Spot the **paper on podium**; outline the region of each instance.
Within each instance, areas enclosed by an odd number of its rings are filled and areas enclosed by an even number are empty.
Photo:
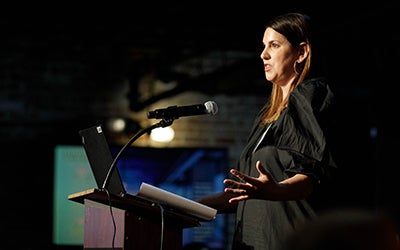
[[[151,201],[170,206],[171,208],[175,208],[180,210],[188,214],[199,218],[208,221],[214,220],[218,211],[215,209],[194,201],[175,194],[162,189],[143,182],[140,187],[139,191],[136,195]]]

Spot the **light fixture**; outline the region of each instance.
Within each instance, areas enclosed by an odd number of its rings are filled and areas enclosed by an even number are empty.
[[[126,121],[122,118],[112,118],[108,120],[106,124],[108,130],[115,133],[120,133],[124,131],[126,127]]]
[[[135,121],[129,118],[117,117],[115,118],[109,118],[106,122],[106,129],[111,132],[114,133],[123,133],[128,134],[135,133],[140,129],[140,125]]]
[[[150,134],[150,138],[154,141],[159,142],[170,142],[174,137],[175,132],[174,131],[171,127],[159,127],[161,128],[156,128],[152,130]]]

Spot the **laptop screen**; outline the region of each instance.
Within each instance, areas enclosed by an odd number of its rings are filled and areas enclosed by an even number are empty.
[[[91,168],[98,188],[102,188],[105,179],[113,161],[113,158],[107,141],[102,129],[101,125],[96,125],[79,131],[86,154]],[[115,167],[110,177],[110,180],[106,188],[110,193],[121,196],[125,195],[126,191],[121,180],[120,174]]]

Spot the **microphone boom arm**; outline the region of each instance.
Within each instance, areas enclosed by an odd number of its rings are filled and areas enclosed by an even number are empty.
[[[162,127],[166,127],[172,125],[174,119],[170,118],[172,119],[163,119],[158,122],[147,127],[142,129],[138,132],[124,145],[115,158],[111,164],[109,169],[102,186],[102,190],[106,189],[112,173],[115,168],[117,163],[121,157],[128,146],[129,146],[141,136],[146,133],[148,133],[152,130],[156,128]]]

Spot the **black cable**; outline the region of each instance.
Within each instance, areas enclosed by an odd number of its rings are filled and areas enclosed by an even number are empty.
[[[153,205],[157,205],[160,209],[161,215],[161,233],[160,246],[160,250],[164,249],[163,248],[163,244],[164,230],[164,209],[162,205],[157,203],[153,203]]]
[[[104,188],[104,189],[101,190],[105,191],[108,197],[109,207],[111,217],[113,224],[113,231],[112,244],[112,248],[113,250],[115,249],[115,245],[116,229],[116,225],[113,213],[112,208],[111,198],[108,190]]]

